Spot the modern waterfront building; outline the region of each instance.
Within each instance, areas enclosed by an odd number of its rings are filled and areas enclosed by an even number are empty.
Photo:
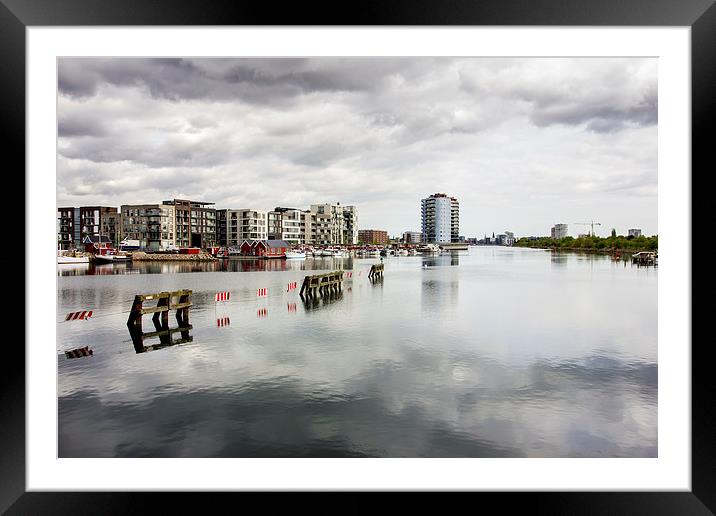
[[[276,207],[274,210],[267,213],[267,231],[269,240],[281,240],[293,245],[303,244],[306,243],[306,224],[307,220],[310,228],[310,212],[294,208],[290,208]]]
[[[640,229],[628,229],[628,236],[630,236],[636,238],[642,236],[642,230]]]
[[[389,243],[388,235],[387,231],[381,230],[368,229],[364,230],[358,230],[358,243],[363,244],[375,244],[384,245]]]
[[[419,244],[422,240],[422,233],[413,231],[404,231],[402,238],[403,243],[408,244]]]
[[[427,198],[421,200],[422,241],[428,243],[434,243],[459,242],[459,204],[456,198],[448,196],[442,193],[436,193]]]
[[[342,211],[344,219],[343,230],[343,236],[342,243],[348,245],[355,245],[358,241],[358,223],[357,210],[355,206],[344,206]]]
[[[219,239],[218,241],[219,245],[228,246],[240,246],[244,240],[252,241],[255,240],[268,240],[268,212],[255,209],[219,209],[217,212],[217,222]]]
[[[173,206],[175,214],[175,246],[180,247],[195,247],[204,248],[213,246],[217,243],[216,230],[216,210],[210,207],[216,203],[201,202],[179,199],[163,201],[162,206]]]
[[[358,238],[357,229],[358,219],[356,206],[342,206],[338,203],[336,204],[314,204],[310,206],[311,220],[311,243],[319,245],[332,244],[340,244],[349,245],[356,244]]]
[[[120,239],[138,240],[140,249],[153,250],[167,249],[171,245],[179,247],[176,242],[175,209],[174,205],[154,204],[144,204],[122,205],[120,209]]]
[[[80,248],[85,236],[102,236],[107,237],[112,245],[117,245],[119,241],[119,215],[116,207],[96,206],[86,206],[82,207],[61,207],[57,209],[57,223],[58,245],[62,249]]]
[[[121,205],[120,210],[120,240],[125,239],[139,240],[140,249],[155,250],[162,250],[171,246],[180,247],[194,247],[205,248],[215,245],[217,240],[216,229],[216,209],[208,207],[215,203],[202,202],[178,199],[172,199],[161,203]]]
[[[568,224],[557,224],[551,228],[551,239],[559,239],[563,238],[567,236],[568,228]]]

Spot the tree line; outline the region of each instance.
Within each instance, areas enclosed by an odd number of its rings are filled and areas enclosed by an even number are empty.
[[[536,239],[520,238],[513,246],[535,248],[577,249],[592,250],[617,250],[640,251],[653,251],[658,250],[658,235],[654,235],[649,237],[643,236],[636,237],[619,235],[621,236],[597,237],[599,236],[584,236],[577,238],[569,236],[559,239],[555,239],[548,237],[541,237]]]

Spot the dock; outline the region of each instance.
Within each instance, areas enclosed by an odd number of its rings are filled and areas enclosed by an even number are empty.
[[[343,271],[335,271],[325,274],[305,276],[300,292],[300,298],[321,296],[342,291]]]
[[[380,264],[376,264],[372,265],[370,270],[368,274],[368,278],[372,280],[375,279],[381,278],[383,277],[384,269],[384,265],[385,264],[381,263]]]

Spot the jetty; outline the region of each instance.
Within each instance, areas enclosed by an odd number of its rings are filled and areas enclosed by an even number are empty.
[[[321,296],[342,291],[343,276],[344,272],[341,270],[323,274],[305,276],[299,295],[300,293],[300,298]]]
[[[372,265],[370,270],[368,274],[368,278],[372,280],[373,279],[382,278],[383,276],[384,269],[384,265],[385,264],[381,263],[380,264],[376,264]]]
[[[189,311],[192,305],[192,290],[180,290],[136,295],[129,313],[127,324],[135,349],[137,353],[172,345],[193,341],[188,331],[193,328],[189,323]],[[142,329],[142,316],[152,314],[155,331],[145,333]],[[176,319],[179,326],[175,328],[169,328],[168,318],[170,310],[176,310]],[[158,337],[160,341],[160,345],[150,346],[144,346],[144,339]],[[146,301],[156,301],[156,306],[143,306]],[[178,331],[181,335],[180,339],[174,341],[173,336]]]
[[[128,327],[142,331],[142,315],[153,314],[153,319],[155,326],[168,327],[168,316],[170,310],[176,310],[176,318],[180,326],[188,324],[189,318],[189,310],[192,305],[191,298],[192,294],[192,290],[180,290],[178,291],[136,295],[131,308],[127,322]],[[156,306],[150,307],[146,307],[142,304],[146,301],[153,301],[157,301]],[[158,322],[161,316],[161,324]],[[178,298],[178,301],[173,301]]]

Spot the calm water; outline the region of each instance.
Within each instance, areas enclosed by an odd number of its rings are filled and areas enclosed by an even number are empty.
[[[182,264],[58,266],[58,333],[59,457],[356,457],[656,457],[657,449],[657,270],[612,261],[607,257],[511,248],[473,247],[468,251],[430,257],[386,257],[384,281],[371,283],[366,272],[380,259],[320,259]],[[134,294],[192,288],[190,341],[137,353],[125,322]],[[286,292],[288,282],[301,282],[307,270],[328,271],[338,268],[354,271],[340,296],[305,305],[296,291]],[[94,351],[91,357],[67,359],[62,351],[87,345]],[[68,311],[94,310],[90,320],[63,322]],[[230,290],[230,302],[214,303],[215,292]],[[255,289],[266,287],[269,296],[257,299]],[[150,317],[145,316],[144,331],[154,330]],[[157,337],[144,340],[144,347],[159,344]],[[178,325],[171,314],[170,327]]]

